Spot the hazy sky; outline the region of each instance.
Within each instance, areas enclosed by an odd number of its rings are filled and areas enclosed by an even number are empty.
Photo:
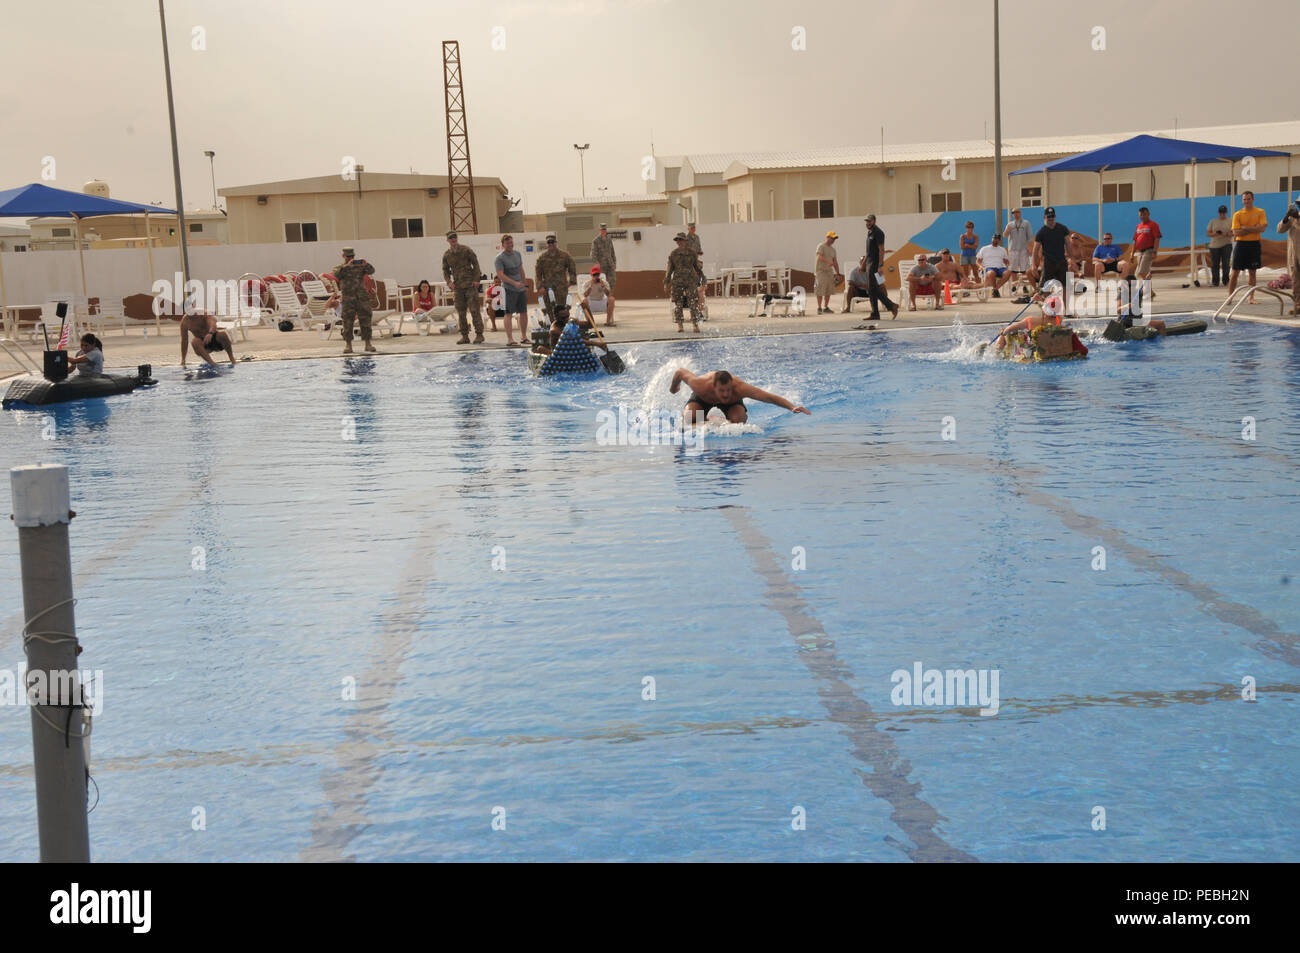
[[[474,170],[501,178],[529,212],[546,212],[580,191],[575,143],[586,143],[586,191],[642,192],[641,159],[653,142],[660,154],[876,144],[882,123],[891,143],[977,138],[992,130],[992,0],[937,0],[927,3],[872,0],[535,0],[412,2],[393,0],[167,0],[167,14],[186,206],[212,205],[206,149],[215,150],[217,187],[335,173],[348,154],[374,172],[447,173],[440,41],[460,40]],[[1002,0],[1003,137],[1118,131],[1187,126],[1295,119],[1296,6],[1282,0],[1108,0],[1066,4],[1045,0]],[[58,187],[77,189],[90,177],[108,180],[115,198],[174,203],[157,5],[151,0],[5,0],[4,93],[0,107],[0,189],[41,180],[42,157],[54,156]],[[804,28],[807,50],[791,49],[794,28]],[[1105,28],[1106,51],[1092,50],[1097,26]],[[195,28],[202,28],[206,50],[193,50]]]

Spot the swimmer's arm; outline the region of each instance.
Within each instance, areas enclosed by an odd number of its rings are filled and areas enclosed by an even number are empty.
[[[779,406],[794,413],[811,414],[805,407],[795,405],[788,400],[782,397],[763,390],[746,383],[743,383],[736,388],[738,396],[760,401]]]
[[[676,393],[682,383],[686,383],[692,390],[696,390],[696,382],[698,378],[690,372],[683,368],[679,368],[674,374],[670,387],[670,393]]]

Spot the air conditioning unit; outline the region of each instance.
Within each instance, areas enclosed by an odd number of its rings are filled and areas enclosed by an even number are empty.
[[[264,206],[268,204],[268,195],[257,195],[257,205]]]
[[[428,197],[437,197],[439,194],[439,189],[435,188],[431,188],[427,190]]]

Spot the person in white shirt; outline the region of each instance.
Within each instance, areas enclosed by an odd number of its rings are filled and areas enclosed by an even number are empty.
[[[984,285],[993,289],[993,297],[1000,297],[999,289],[1012,277],[1013,272],[1010,266],[1010,257],[1006,249],[1001,246],[1001,236],[995,234],[991,240],[991,244],[983,246],[975,257],[984,277]]]
[[[1003,237],[1009,260],[1009,266],[1012,273],[1026,274],[1036,282],[1037,277],[1032,268],[1032,253],[1033,231],[1029,223],[1023,219],[1021,208],[1012,210],[1012,218],[1004,230]]]
[[[598,311],[603,310],[606,317],[605,326],[610,327],[616,326],[613,317],[614,313],[615,299],[607,279],[601,272],[600,265],[592,267],[590,279],[583,291],[580,305],[588,320],[594,327],[593,310]],[[597,303],[594,308],[592,303]]]
[[[80,339],[80,349],[77,355],[68,358],[69,365],[76,367],[79,377],[96,377],[103,376],[103,344],[95,335],[86,332]]]

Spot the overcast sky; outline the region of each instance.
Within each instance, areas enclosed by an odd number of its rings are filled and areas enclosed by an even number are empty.
[[[396,0],[167,0],[185,205],[211,207],[212,191],[204,150],[215,150],[217,187],[337,173],[349,155],[373,171],[447,174],[441,40],[460,40],[474,171],[502,179],[528,212],[546,212],[580,191],[576,143],[586,143],[586,191],[642,192],[641,161],[653,142],[659,154],[877,144],[883,124],[887,142],[980,138],[992,132],[992,0],[937,0],[927,3],[880,0],[537,0],[400,2]],[[1296,119],[1294,68],[1300,53],[1294,0],[1097,0],[1069,5],[1052,0],[1002,0],[1003,137],[1150,129]],[[55,158],[56,186],[77,189],[90,177],[108,180],[115,198],[174,203],[157,5],[153,0],[6,0],[0,113],[0,189],[41,180],[43,157]],[[795,27],[803,27],[807,49],[792,50]],[[1105,51],[1094,51],[1094,27],[1104,27]]]

